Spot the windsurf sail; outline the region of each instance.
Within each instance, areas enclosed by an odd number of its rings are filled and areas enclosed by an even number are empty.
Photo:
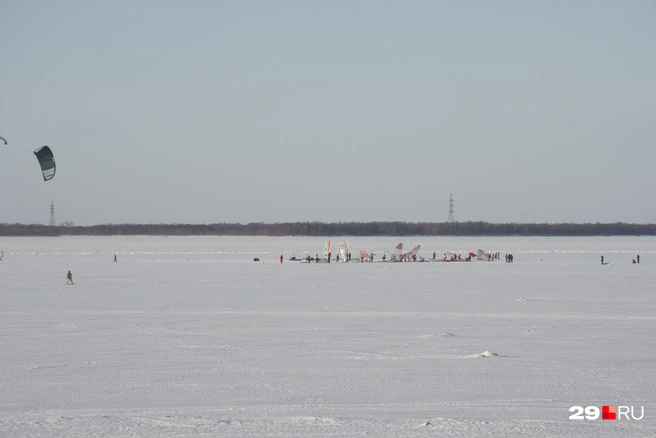
[[[44,146],[34,151],[40,165],[42,172],[43,177],[45,182],[46,181],[50,180],[55,176],[56,168],[54,156],[51,150],[48,146]]]
[[[418,252],[420,248],[420,245],[415,246],[412,251],[410,251],[403,253],[398,256],[397,257],[398,260],[408,261],[415,260]]]
[[[1,261],[4,255],[4,252],[0,252],[0,259]]]
[[[390,258],[390,260],[399,261],[402,259],[403,244],[401,241],[392,252]]]
[[[369,261],[370,257],[370,255],[365,250],[361,250],[359,253],[360,258],[364,260],[365,261]]]
[[[324,246],[324,257],[327,259],[330,252],[330,248],[331,242],[330,240],[327,240]]]
[[[478,259],[488,261],[489,259],[488,255],[487,254],[484,250],[478,249],[477,256]]]
[[[348,240],[344,240],[340,248],[340,256],[341,260],[345,262],[348,261],[349,248],[349,244]]]

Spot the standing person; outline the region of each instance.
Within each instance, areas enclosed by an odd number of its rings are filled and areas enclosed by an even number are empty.
[[[114,257],[113,262],[117,262],[117,254],[115,254]]]
[[[283,264],[283,255],[280,255],[280,264]]]
[[[604,262],[604,257],[602,254],[601,259],[601,263],[603,266]]]
[[[319,261],[318,254],[315,254],[315,262],[318,263]]]
[[[638,265],[640,262],[640,255],[638,254],[636,258]]]
[[[67,279],[66,285],[67,284],[74,284],[73,281],[72,274],[70,270],[69,270],[66,277]]]

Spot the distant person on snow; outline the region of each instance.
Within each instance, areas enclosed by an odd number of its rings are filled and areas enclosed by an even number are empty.
[[[640,263],[640,255],[637,255],[636,259],[638,264]]]
[[[114,257],[113,262],[117,262],[117,256],[115,253]]]
[[[70,270],[69,270],[66,277],[67,279],[66,285],[67,284],[74,284],[73,281],[72,274]]]
[[[283,255],[280,255],[280,264],[283,264]]]
[[[604,257],[602,254],[601,259],[601,264],[604,264]]]

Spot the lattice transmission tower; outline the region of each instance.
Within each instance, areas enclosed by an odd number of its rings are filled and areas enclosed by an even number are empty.
[[[55,208],[54,201],[51,201],[50,211],[50,215],[49,226],[56,226],[55,213]]]
[[[455,222],[454,215],[454,203],[453,196],[451,193],[449,203],[449,213],[448,222],[451,223]]]

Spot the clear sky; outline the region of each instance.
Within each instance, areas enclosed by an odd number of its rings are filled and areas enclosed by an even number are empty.
[[[10,143],[0,146],[0,222],[48,223],[50,200],[56,202],[56,219],[82,225],[106,223],[176,223],[333,221],[447,221],[449,194],[455,198],[455,219],[500,222],[656,222],[656,2],[652,1],[356,1],[110,1],[66,0],[55,2],[26,0],[0,2],[0,132]],[[56,155],[57,175],[44,183],[33,150],[48,144]]]

